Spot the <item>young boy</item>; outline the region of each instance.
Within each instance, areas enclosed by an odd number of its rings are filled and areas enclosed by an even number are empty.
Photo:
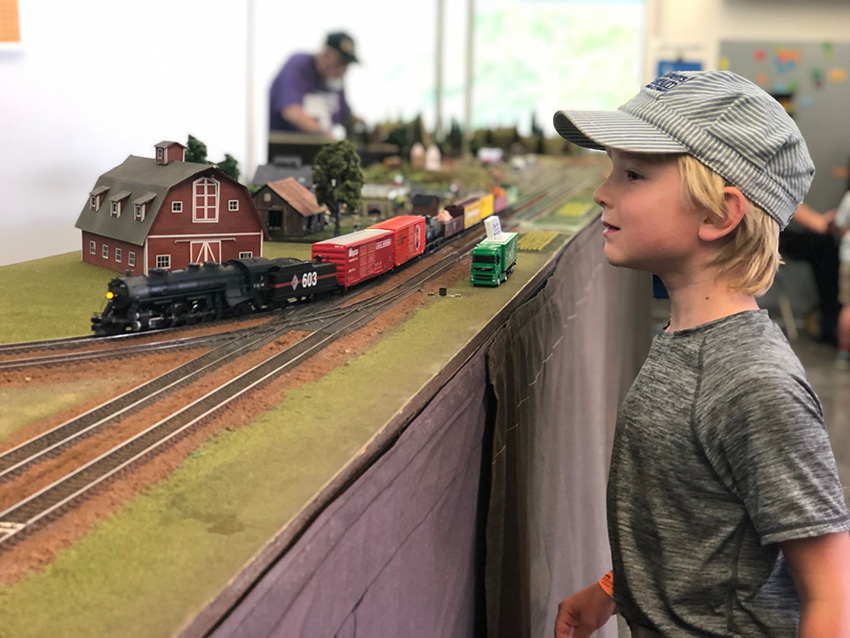
[[[606,258],[614,265],[649,271],[661,277],[671,298],[671,323],[653,342],[650,353],[620,409],[609,474],[607,508],[613,573],[559,604],[555,636],[588,636],[619,611],[635,636],[745,636],[821,638],[850,635],[850,522],[818,400],[799,361],[779,330],[756,304],[755,296],[770,287],[779,262],[778,238],[810,185],[815,170],[800,132],[778,103],[756,85],[730,72],[683,72],[657,78],[616,112],[557,112],[553,123],[566,140],[608,152],[613,170],[594,196],[601,209]]]

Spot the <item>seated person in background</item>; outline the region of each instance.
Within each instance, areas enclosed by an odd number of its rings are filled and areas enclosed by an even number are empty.
[[[818,293],[820,298],[821,320],[818,340],[833,345],[837,345],[837,329],[839,312],[841,308],[838,298],[838,273],[839,269],[838,246],[833,235],[829,232],[835,215],[835,210],[821,214],[803,202],[796,210],[791,221],[810,232],[794,232],[790,230],[780,233],[779,248],[780,253],[784,258],[807,261],[812,267]]]
[[[344,124],[351,113],[345,94],[343,80],[349,64],[358,62],[355,52],[353,39],[344,32],[328,34],[324,47],[317,54],[297,53],[291,56],[284,65],[272,85],[270,91],[270,130],[293,131],[330,134],[334,125]]]
[[[837,209],[831,212],[834,219],[834,224],[841,236],[839,251],[840,264],[839,279],[839,300],[842,305],[838,320],[838,352],[836,364],[839,369],[850,370],[850,231],[850,190],[843,197]]]

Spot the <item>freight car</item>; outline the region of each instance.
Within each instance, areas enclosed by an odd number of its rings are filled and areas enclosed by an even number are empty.
[[[171,271],[153,269],[146,275],[111,279],[108,285],[107,303],[103,312],[92,317],[92,330],[99,335],[141,331],[202,322],[264,309],[279,307],[337,289],[334,264],[291,259],[239,258],[220,265],[215,263],[192,264],[186,269]]]
[[[426,235],[425,228],[426,220],[423,216],[407,215],[392,218],[370,226],[369,229],[388,230],[394,234],[394,265],[399,266],[419,256],[426,250]]]
[[[366,229],[312,244],[312,258],[333,263],[336,267],[336,282],[343,289],[388,272],[394,268],[395,254],[393,242],[394,235],[391,231],[378,229]]]
[[[494,207],[494,197],[493,193],[485,193],[472,196],[460,202],[446,206],[446,210],[454,217],[463,217],[464,221],[464,229],[468,229],[482,222],[488,217],[497,212],[501,212],[501,209],[496,210]]]

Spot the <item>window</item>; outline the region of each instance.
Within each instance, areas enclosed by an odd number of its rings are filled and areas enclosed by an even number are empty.
[[[231,211],[238,211],[239,209],[239,201],[237,200],[229,200],[228,203],[228,210]]]
[[[169,269],[171,264],[171,255],[156,255],[156,267],[158,268]]]
[[[102,247],[102,258],[104,259],[108,259],[109,257],[109,248],[107,244],[103,244]]]
[[[157,161],[161,163],[164,159],[164,148],[160,147],[156,147],[156,157]]]
[[[121,263],[123,258],[123,252],[122,248],[116,246],[115,251],[115,260],[117,263]]]
[[[135,204],[134,211],[134,218],[139,221],[142,221],[144,218],[144,208],[145,208],[144,204]]]
[[[90,192],[90,209],[96,211],[100,209],[103,199],[105,195],[110,189],[106,186],[102,185],[97,187]]]
[[[121,209],[121,202],[114,200],[111,203],[111,215],[116,217],[120,217]]]
[[[132,268],[133,267],[135,267],[135,252],[130,251],[132,252],[128,252],[128,266]]]
[[[218,222],[218,199],[219,183],[213,179],[206,176],[195,181],[193,185],[193,221],[203,223],[214,222]]]
[[[96,254],[96,242],[92,239],[89,243],[89,248],[91,256]]]
[[[247,251],[243,252],[239,252],[239,258],[250,258],[254,257],[252,251]]]
[[[171,209],[172,213],[182,213],[183,210],[182,201],[176,201],[172,202],[172,207]]]
[[[270,202],[271,200],[271,194],[269,193],[265,193],[263,196],[263,201],[266,202]]]

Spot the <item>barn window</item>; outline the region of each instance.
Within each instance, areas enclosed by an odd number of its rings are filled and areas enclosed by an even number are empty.
[[[265,193],[263,196],[263,201],[266,202],[270,202],[271,200],[271,194],[269,193]]]
[[[193,182],[193,221],[201,223],[218,222],[218,208],[219,182],[209,177],[203,177]]]
[[[239,253],[239,258],[251,258],[254,256],[253,255],[252,251],[245,251]]]
[[[108,259],[109,257],[109,248],[107,244],[103,244],[102,247],[102,258],[104,259]]]
[[[132,268],[133,267],[135,267],[135,252],[131,251],[132,252],[128,252],[128,266]]]
[[[96,253],[96,243],[93,239],[89,242],[89,246],[90,254],[95,255]]]
[[[115,261],[120,264],[123,258],[123,252],[122,248],[116,246],[115,251]]]
[[[182,213],[183,210],[182,201],[173,201],[171,209],[172,213]]]
[[[90,210],[98,211],[105,195],[108,192],[109,188],[105,186],[100,186],[93,189],[90,193]]]
[[[138,221],[144,221],[149,206],[156,196],[156,193],[152,192],[147,192],[133,201],[134,209],[134,218]]]
[[[237,200],[229,200],[228,203],[228,210],[231,211],[238,211],[239,209],[239,201]]]
[[[171,265],[171,255],[165,254],[167,255],[156,255],[156,267],[158,268],[169,269]]]
[[[125,204],[125,200],[129,198],[131,192],[123,191],[114,195],[110,200],[111,204],[110,215],[116,217],[120,217],[120,216]]]

